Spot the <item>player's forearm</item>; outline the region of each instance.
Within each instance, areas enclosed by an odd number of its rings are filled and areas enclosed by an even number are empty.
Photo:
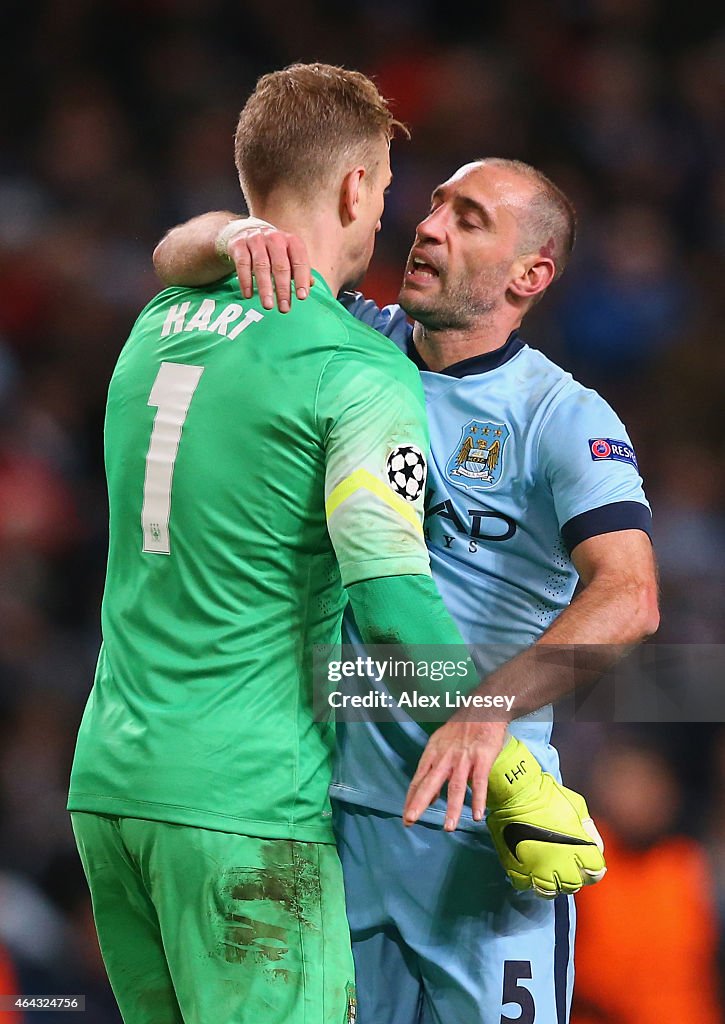
[[[437,722],[420,723],[430,733],[451,714],[444,696],[450,691],[471,689],[480,679],[457,627],[447,611],[431,577],[424,575],[405,575],[364,581],[347,588],[357,627],[365,645],[395,645],[401,658],[416,661],[444,661],[465,663],[465,671],[457,672],[454,686],[449,690],[445,683],[431,681],[430,675],[399,679],[393,674],[387,682],[396,697],[400,695],[402,685],[415,688],[417,693],[440,698],[440,716],[436,710]],[[410,652],[409,647],[426,644],[427,652]],[[431,646],[437,649],[431,658]]]
[[[463,645],[463,640],[454,622],[445,607],[433,580],[429,575],[418,574],[385,577],[357,583],[348,587],[348,593],[358,628],[365,643],[412,645],[422,644]]]
[[[227,224],[239,216],[229,212],[210,212],[195,218],[170,230],[155,248],[153,255],[154,266],[157,274],[165,285],[201,286],[223,278],[233,270],[232,262],[218,253],[216,246],[217,234]]]
[[[492,697],[503,695],[515,698],[509,715],[514,718],[533,712],[566,696],[578,687],[593,683],[635,646],[653,633],[657,627],[656,599],[648,586],[633,581],[629,584],[617,577],[603,577],[590,583],[535,644],[492,673],[475,691]]]

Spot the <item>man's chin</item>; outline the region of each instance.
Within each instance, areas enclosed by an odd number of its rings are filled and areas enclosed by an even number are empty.
[[[454,329],[458,330],[467,326],[469,322],[466,318],[462,319],[445,308],[440,300],[440,295],[436,303],[436,297],[431,295],[422,295],[413,289],[404,285],[401,289],[398,298],[398,303],[410,318],[418,323],[425,329],[432,331],[450,330]]]
[[[420,319],[419,314],[424,315],[431,311],[432,303],[430,298],[427,298],[413,286],[404,281],[398,296],[398,303],[411,318],[416,319]]]

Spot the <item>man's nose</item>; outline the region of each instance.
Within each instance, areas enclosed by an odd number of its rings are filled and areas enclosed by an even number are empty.
[[[420,241],[443,242],[445,227],[445,218],[440,208],[433,211],[418,224],[416,231],[417,236]]]

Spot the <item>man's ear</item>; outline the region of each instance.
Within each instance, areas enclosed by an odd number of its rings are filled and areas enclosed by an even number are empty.
[[[531,254],[522,257],[516,261],[513,271],[514,275],[509,285],[508,291],[519,300],[530,301],[547,289],[554,279],[556,270],[554,261],[550,257],[537,254]]]
[[[360,194],[366,172],[364,166],[359,166],[346,173],[342,183],[340,193],[340,215],[343,225],[347,226],[358,218],[359,212]]]

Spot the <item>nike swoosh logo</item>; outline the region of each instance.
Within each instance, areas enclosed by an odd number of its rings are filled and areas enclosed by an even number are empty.
[[[505,826],[503,830],[503,837],[512,855],[517,858],[517,850],[518,844],[526,840],[534,840],[540,842],[565,845],[586,846],[596,846],[594,842],[577,838],[534,825],[520,822],[513,822]]]

